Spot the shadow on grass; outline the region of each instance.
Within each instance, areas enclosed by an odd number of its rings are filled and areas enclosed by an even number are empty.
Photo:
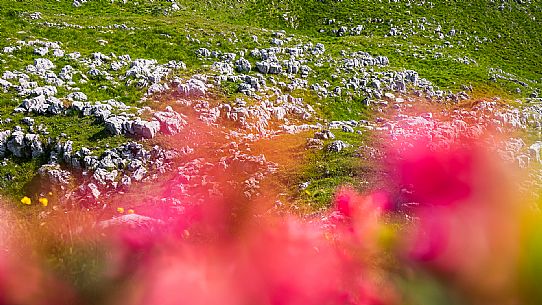
[[[94,133],[90,138],[89,136],[89,140],[94,142],[97,141],[103,140],[107,138],[111,137],[111,136],[107,131],[105,128],[100,131],[96,133]]]

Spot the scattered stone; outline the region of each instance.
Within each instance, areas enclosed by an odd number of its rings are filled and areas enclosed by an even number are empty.
[[[322,149],[324,145],[324,143],[321,139],[309,138],[307,141],[306,147],[310,149]]]
[[[84,93],[80,92],[73,92],[69,94],[68,93],[67,99],[73,102],[76,101],[87,101],[88,98],[87,97]]]
[[[324,130],[320,132],[316,132],[314,136],[315,138],[323,140],[334,139],[335,139],[335,135],[330,131],[328,130]]]
[[[154,138],[157,133],[160,129],[160,123],[157,121],[149,121],[137,120],[132,123],[133,129],[133,134],[134,134],[139,137],[150,139]]]
[[[182,129],[187,123],[180,114],[175,112],[169,105],[164,112],[154,112],[154,116],[160,123],[160,129],[163,133],[171,135],[179,133]]]
[[[42,58],[38,58],[34,60],[34,66],[38,71],[42,70],[44,71],[53,69],[56,66],[48,59]]]
[[[22,123],[27,125],[29,126],[33,126],[35,122],[35,120],[33,118],[29,117],[25,117],[22,119]]]
[[[121,118],[117,117],[110,117],[105,120],[105,127],[108,132],[113,135],[119,135],[123,134],[123,125],[124,121]]]
[[[42,165],[38,171],[39,176],[52,185],[67,186],[73,178],[70,172],[66,170],[61,169],[60,165],[56,164],[46,164]]]
[[[346,148],[350,146],[350,145],[340,140],[335,140],[337,141],[334,141],[330,144],[329,145],[327,149],[331,152],[339,152]]]
[[[94,199],[98,199],[101,194],[101,193],[98,188],[94,183],[88,183],[86,186],[90,192]]]
[[[237,71],[241,73],[246,73],[250,72],[252,68],[251,63],[247,60],[243,58],[241,58],[235,62],[235,66]]]
[[[346,125],[342,125],[342,131],[344,132],[353,133],[354,131],[354,129],[350,126]]]
[[[191,96],[198,97],[203,96],[206,94],[207,88],[205,84],[205,82],[200,79],[196,78],[191,78],[185,83],[179,83],[178,86],[178,92],[182,94],[184,96]]]

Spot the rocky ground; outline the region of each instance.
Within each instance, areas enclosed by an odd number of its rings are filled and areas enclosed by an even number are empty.
[[[489,14],[500,14],[504,21],[519,14],[530,20],[514,28],[497,28],[487,19],[485,32],[429,15],[437,4],[424,1],[394,1],[380,7],[386,10],[403,9],[400,17],[376,18],[371,4],[364,6],[365,16],[317,16],[318,27],[309,26],[313,20],[288,6],[280,17],[264,15],[266,5],[261,3],[254,16],[267,17],[271,28],[239,29],[237,20],[225,29],[205,28],[187,16],[191,4],[172,1],[144,2],[62,1],[54,5],[43,2],[15,6],[3,13],[0,60],[1,109],[0,155],[2,159],[1,184],[7,196],[37,198],[52,191],[60,208],[76,206],[102,208],[113,214],[118,205],[111,202],[115,193],[129,193],[169,178],[169,197],[154,194],[152,200],[175,206],[192,189],[218,196],[226,192],[217,177],[236,177],[227,183],[247,198],[258,197],[263,180],[271,179],[283,189],[276,198],[277,204],[315,212],[326,208],[336,186],[345,183],[369,189],[376,178],[354,172],[363,166],[370,173],[382,139],[407,143],[406,138],[427,137],[433,147],[447,146],[459,137],[477,138],[489,130],[498,134],[515,135],[498,145],[503,159],[531,169],[534,177],[540,160],[540,79],[536,58],[528,48],[514,62],[488,61],[489,51],[511,42],[511,30],[518,30],[518,37],[539,26],[540,7],[530,1],[471,4],[455,9],[474,10],[487,5]],[[273,156],[286,136],[296,140],[284,147],[302,163],[291,171],[292,163]],[[247,14],[250,10],[234,4],[219,17]],[[133,16],[157,15],[158,26]],[[348,10],[353,3],[336,2],[331,6]],[[174,29],[168,22],[185,20],[185,24]],[[97,9],[107,10],[103,17],[92,18]],[[126,14],[126,19],[110,17],[119,12]],[[273,29],[276,21],[286,26],[280,30]],[[535,48],[540,42],[534,38],[530,43]],[[212,10],[207,13],[211,20],[217,13]],[[74,14],[60,13],[62,8]],[[407,134],[414,128],[420,133]]]

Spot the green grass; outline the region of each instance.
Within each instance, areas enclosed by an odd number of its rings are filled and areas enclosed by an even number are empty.
[[[358,190],[362,190],[366,182],[363,177],[372,167],[371,161],[361,159],[357,154],[357,148],[370,137],[366,134],[349,133],[333,130],[334,135],[336,136],[335,140],[326,140],[324,149],[309,152],[303,168],[297,179],[301,182],[309,182],[308,187],[300,190],[298,185],[294,185],[294,194],[300,199],[304,206],[308,206],[308,210],[313,212],[322,210],[328,207],[337,188],[340,186],[348,185]],[[331,152],[327,150],[327,145],[336,140],[341,140],[351,145],[339,152]]]

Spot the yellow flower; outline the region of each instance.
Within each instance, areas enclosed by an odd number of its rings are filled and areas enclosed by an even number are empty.
[[[132,209],[129,209],[128,212],[128,214],[133,214],[136,212]]]
[[[42,205],[43,207],[47,207],[48,205],[48,199],[44,197],[40,197],[39,200],[39,201]]]
[[[26,196],[25,196],[21,199],[21,203],[25,204],[26,205],[30,205],[32,203],[30,198]]]
[[[120,207],[118,207],[117,210],[118,213],[123,214],[124,212],[124,208]]]

